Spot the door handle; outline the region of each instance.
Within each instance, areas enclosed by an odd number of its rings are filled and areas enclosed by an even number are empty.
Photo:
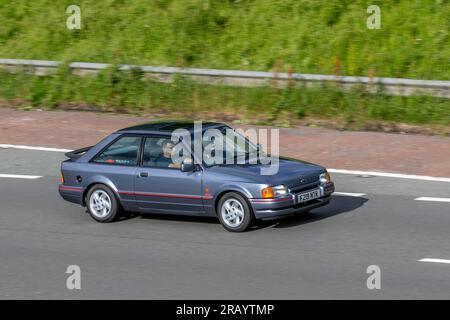
[[[141,177],[148,177],[148,172],[140,172],[139,175]]]

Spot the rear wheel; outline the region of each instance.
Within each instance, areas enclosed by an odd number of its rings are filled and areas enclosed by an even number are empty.
[[[98,184],[91,187],[86,197],[86,204],[89,213],[93,219],[99,222],[110,222],[116,219],[120,214],[120,205],[117,200],[114,193],[105,185]]]
[[[221,223],[226,230],[233,232],[242,232],[248,229],[253,224],[254,218],[253,213],[251,208],[248,204],[244,197],[239,194],[234,192],[231,192],[224,195],[220,200],[218,204],[218,216]]]

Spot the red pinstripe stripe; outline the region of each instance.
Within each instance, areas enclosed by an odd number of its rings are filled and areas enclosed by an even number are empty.
[[[119,191],[119,194],[124,195],[131,195],[150,196],[168,198],[177,198],[196,199],[211,200],[214,198],[212,197],[188,195],[166,194],[152,193],[139,192],[123,191]],[[60,186],[58,187],[62,190],[73,191],[77,191],[81,192],[83,188],[79,187]]]
[[[291,200],[293,199],[290,197],[286,197],[288,198],[269,199],[250,199],[251,202],[258,202],[262,203],[271,202],[279,202]]]
[[[63,186],[59,186],[59,189],[69,191],[76,191],[81,192],[82,190],[82,188],[80,187],[73,187]]]
[[[151,196],[167,198],[179,198],[196,199],[202,199],[202,196],[186,195],[168,194],[149,193],[141,192],[136,192],[133,194],[140,196]]]
[[[176,198],[193,199],[197,199],[210,200],[213,198],[211,197],[207,197],[191,195],[168,194],[151,193],[139,192],[119,191],[119,194],[128,195],[147,196],[159,197],[166,198]]]
[[[128,195],[134,195],[134,192],[123,191],[119,191],[119,194]]]

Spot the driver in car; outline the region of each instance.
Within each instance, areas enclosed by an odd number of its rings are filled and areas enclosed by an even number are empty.
[[[174,144],[171,140],[167,140],[162,143],[163,152],[156,160],[156,166],[159,167],[176,168],[180,168],[182,164],[172,162],[172,155],[173,149],[175,145]]]

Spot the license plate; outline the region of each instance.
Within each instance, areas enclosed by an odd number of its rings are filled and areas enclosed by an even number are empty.
[[[315,189],[313,190],[301,193],[297,195],[298,202],[304,202],[318,198],[321,196],[320,189]]]

